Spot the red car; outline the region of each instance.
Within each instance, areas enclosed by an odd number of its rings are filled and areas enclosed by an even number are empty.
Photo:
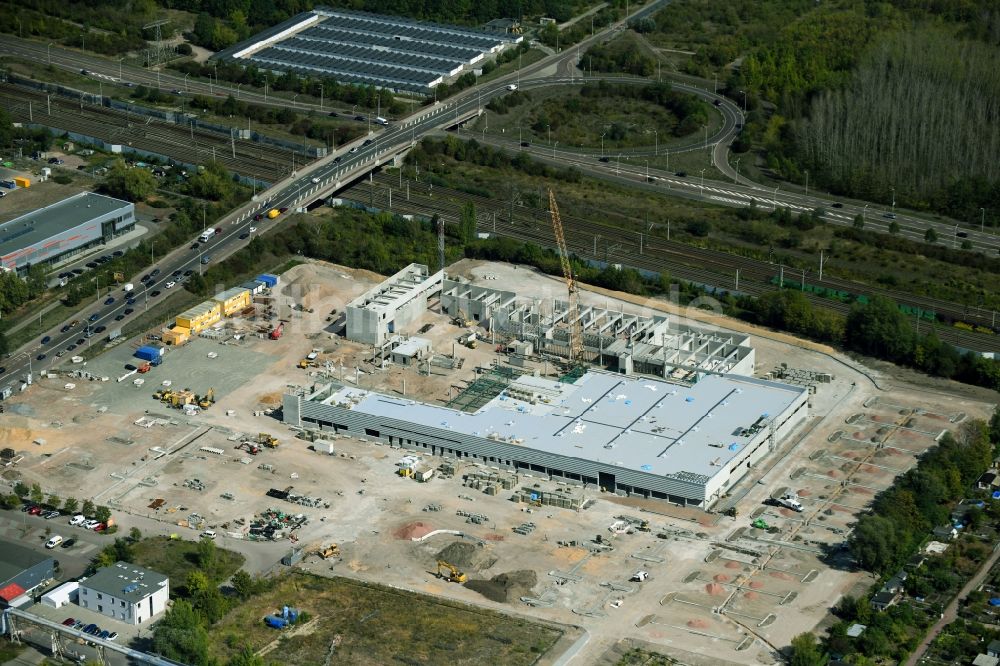
[[[221,227],[219,228],[215,228],[215,234],[218,235],[222,233],[223,231]]]
[[[43,511],[42,507],[36,505],[31,507],[28,512],[31,515],[38,515]]]
[[[61,623],[65,626],[73,626],[76,622],[74,618],[71,617],[66,619]]]
[[[94,525],[93,531],[100,532],[105,530],[106,529],[106,525],[104,523],[100,523],[95,526]]]

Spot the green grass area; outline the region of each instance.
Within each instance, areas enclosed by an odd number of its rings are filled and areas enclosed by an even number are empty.
[[[151,537],[133,544],[134,563],[161,573],[170,577],[172,588],[182,585],[190,571],[201,570],[198,554],[200,543],[181,539],[171,539],[167,537]],[[215,552],[215,565],[212,572],[206,572],[210,580],[225,581],[242,566],[245,559],[241,554],[216,547]]]
[[[478,78],[478,82],[481,84],[503,76],[518,70],[518,59],[515,58],[513,61],[499,65],[496,69]],[[546,54],[538,48],[532,48],[520,55],[520,66],[522,69],[546,57]]]
[[[15,659],[25,648],[24,644],[18,645],[11,642],[5,636],[0,639],[0,663],[6,663]]]
[[[681,119],[661,105],[647,100],[618,97],[587,97],[581,94],[581,86],[552,86],[518,93],[530,98],[502,113],[487,109],[485,117],[479,118],[471,128],[472,132],[494,134],[542,145],[558,142],[557,148],[601,151],[602,144],[606,153],[639,147],[659,147],[662,151],[681,144],[688,144],[704,135],[702,125],[680,137],[675,134]],[[710,136],[721,126],[722,119],[718,112],[710,111],[708,115],[708,132]]]
[[[270,591],[247,600],[210,629],[209,636],[216,657],[223,661],[246,643],[256,652],[274,641],[279,641],[277,648],[265,655],[265,660],[277,658],[284,664],[322,664],[334,637],[339,635],[342,641],[336,648],[336,662],[363,666],[395,663],[418,664],[502,664],[512,666],[533,664],[555,644],[562,634],[558,629],[451,601],[341,578],[328,579],[296,572],[288,574],[277,582]],[[278,632],[264,627],[262,618],[287,604],[309,613],[312,619],[301,628]]]

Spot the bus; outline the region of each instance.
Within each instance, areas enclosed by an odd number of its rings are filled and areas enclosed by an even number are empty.
[[[207,242],[215,235],[215,231],[212,229],[208,229],[201,234],[198,238],[199,241],[203,243]]]

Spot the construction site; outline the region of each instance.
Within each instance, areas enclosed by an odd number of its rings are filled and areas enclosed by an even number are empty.
[[[244,285],[250,304],[206,306],[211,324],[188,311],[167,329],[186,328],[184,343],[167,345],[150,337],[119,343],[92,360],[66,363],[6,402],[0,436],[17,455],[2,473],[6,482],[40,483],[44,491],[106,503],[127,524],[130,516],[156,522],[188,539],[213,529],[223,545],[254,558],[266,551],[276,566],[386,585],[585,629],[584,663],[594,663],[626,638],[692,664],[779,663],[778,649],[820,624],[841,595],[862,593],[872,581],[853,566],[844,546],[856,517],[947,430],[991,412],[987,400],[893,381],[827,348],[663,301],[650,301],[576,284],[570,272],[560,280],[524,267],[465,260],[435,272],[414,264],[389,277],[317,262],[304,262],[265,284]]]

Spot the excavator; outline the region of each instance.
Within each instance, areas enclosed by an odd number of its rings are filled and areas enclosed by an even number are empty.
[[[278,439],[268,433],[262,432],[258,434],[258,443],[268,448],[277,448],[279,444]]]
[[[325,560],[331,557],[336,557],[340,556],[340,547],[335,543],[325,547],[321,547],[317,552],[318,556]]]
[[[198,400],[198,406],[203,409],[207,409],[213,404],[215,403],[215,397],[214,388],[209,388],[206,394]]]
[[[461,584],[466,583],[468,579],[466,574],[458,570],[458,568],[451,564],[443,560],[437,560],[437,574],[439,578],[446,577],[448,581]],[[446,569],[448,572],[448,576],[443,576],[442,569]]]

